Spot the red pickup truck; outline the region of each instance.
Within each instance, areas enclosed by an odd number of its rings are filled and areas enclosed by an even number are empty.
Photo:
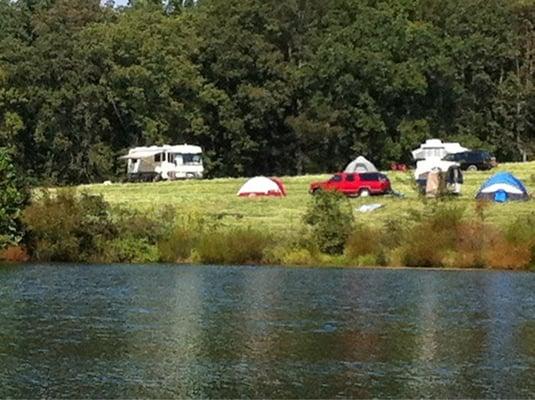
[[[356,173],[348,173],[342,172],[334,174],[328,181],[318,182],[313,182],[310,186],[309,192],[313,194],[320,190],[333,190],[341,192],[349,196],[364,196],[380,194],[386,194],[391,192],[391,185],[387,176],[381,173],[376,172]]]

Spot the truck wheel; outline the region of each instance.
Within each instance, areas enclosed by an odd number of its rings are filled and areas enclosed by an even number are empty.
[[[477,171],[478,169],[479,168],[475,165],[469,165],[467,169],[469,171]]]
[[[370,193],[368,189],[361,189],[359,192],[359,197],[366,197],[370,196]]]
[[[322,189],[321,191],[321,188],[316,188],[312,190],[311,194],[314,195],[321,193]]]

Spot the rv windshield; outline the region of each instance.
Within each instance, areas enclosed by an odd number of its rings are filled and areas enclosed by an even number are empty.
[[[202,163],[202,159],[200,154],[184,154],[182,155],[183,159],[183,164],[185,165],[200,164]]]

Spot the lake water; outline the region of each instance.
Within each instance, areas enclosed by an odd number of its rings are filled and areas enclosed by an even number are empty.
[[[460,398],[471,397],[534,398],[535,392],[535,273],[364,269],[296,269],[264,267],[139,266],[73,266],[36,265],[0,268],[0,398],[11,397],[125,398],[228,397],[314,397],[436,397]]]

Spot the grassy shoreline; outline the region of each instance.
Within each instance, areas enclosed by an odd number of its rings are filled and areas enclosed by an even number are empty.
[[[283,177],[289,195],[284,198],[240,198],[235,194],[247,178],[239,178],[135,184],[87,185],[70,188],[70,195],[49,196],[43,199],[41,190],[36,191],[33,203],[24,213],[29,235],[28,248],[32,261],[148,263],[154,262],[190,264],[254,264],[296,266],[350,267],[382,266],[389,267],[489,268],[528,269],[535,264],[535,230],[531,225],[518,231],[514,226],[515,222],[535,221],[535,201],[480,205],[473,199],[478,188],[490,176],[501,169],[511,171],[523,181],[529,189],[535,187],[535,162],[520,164],[503,164],[493,171],[466,173],[462,197],[442,200],[423,200],[415,191],[410,173],[394,172],[388,173],[394,189],[405,194],[403,198],[391,196],[375,196],[347,200],[356,221],[341,254],[331,255],[318,250],[311,232],[302,220],[313,197],[308,194],[308,185],[314,180],[325,179],[327,175]],[[373,212],[363,214],[356,211],[362,204],[379,203],[385,206]],[[64,193],[64,189],[52,189],[57,194]]]
[[[327,268],[338,269],[378,270],[387,270],[397,271],[402,270],[413,271],[458,272],[494,272],[498,273],[503,272],[526,273],[535,272],[535,265],[524,269],[501,268],[453,267],[426,267],[392,266],[370,265],[365,266],[349,265],[294,265],[272,264],[252,264],[248,263],[240,264],[209,264],[182,262],[178,262],[132,263],[75,263],[62,261],[48,262],[36,261],[12,262],[0,261],[0,267],[37,266],[41,267],[54,266],[65,266],[82,265],[95,268],[111,266],[123,266],[126,268],[133,265],[142,265],[148,267],[154,266],[181,267],[189,267],[193,268],[204,267],[223,267],[238,268],[242,267],[251,268],[269,268],[292,269],[323,269]]]

